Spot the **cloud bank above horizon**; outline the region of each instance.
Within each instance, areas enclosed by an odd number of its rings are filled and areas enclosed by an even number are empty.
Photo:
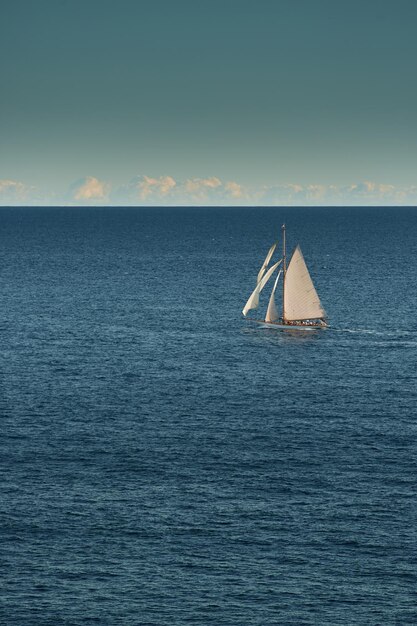
[[[0,176],[0,204],[92,205],[107,204],[144,205],[219,205],[416,204],[417,128],[417,82],[409,78],[415,74],[417,3],[413,0],[351,0],[347,2],[299,0],[222,2],[218,0],[202,3],[187,0],[143,2],[123,0],[123,8],[109,0],[29,2],[5,2],[0,25],[0,65],[2,73]]]
[[[52,192],[29,185],[22,181],[0,179],[0,206],[195,206],[417,206],[417,185],[401,186],[370,181],[355,182],[349,185],[280,183],[269,185],[248,186],[232,180],[225,181],[215,176],[177,180],[169,175],[152,176],[144,175],[137,175],[124,185],[117,186],[93,176],[89,176],[76,180],[61,194]]]

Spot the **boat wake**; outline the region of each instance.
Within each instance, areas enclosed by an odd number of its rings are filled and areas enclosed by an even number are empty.
[[[360,328],[340,328],[329,326],[328,329],[334,332],[367,335],[397,338],[417,338],[417,331],[411,331],[404,329],[388,330],[383,330]]]

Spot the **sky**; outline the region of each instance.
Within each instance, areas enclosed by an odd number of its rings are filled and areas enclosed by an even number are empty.
[[[415,78],[417,57],[417,1],[411,0],[2,0],[0,31],[0,205],[28,204],[213,205],[417,204],[417,82]]]

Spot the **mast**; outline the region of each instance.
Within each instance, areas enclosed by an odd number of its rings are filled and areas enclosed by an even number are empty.
[[[285,321],[285,289],[286,273],[287,269],[286,264],[286,233],[285,222],[282,226],[283,249],[283,265],[282,298],[282,320]]]

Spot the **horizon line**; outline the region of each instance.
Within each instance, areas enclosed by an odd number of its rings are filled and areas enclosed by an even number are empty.
[[[321,205],[317,204],[311,205],[250,205],[246,204],[240,205],[233,204],[227,205],[218,205],[214,204],[208,205],[194,205],[153,204],[148,205],[140,204],[136,205],[128,204],[84,204],[20,204],[18,205],[0,205],[0,209],[31,209],[44,208],[59,209],[63,208],[74,209],[110,209],[114,208],[139,209],[157,209],[161,208],[174,209],[255,209],[343,209],[349,208],[358,209],[364,209],[368,208],[377,209],[391,208],[396,209],[417,209],[417,204],[403,205],[392,205],[386,204],[382,205],[374,204],[363,205],[353,204],[341,204],[329,205],[325,204]]]

